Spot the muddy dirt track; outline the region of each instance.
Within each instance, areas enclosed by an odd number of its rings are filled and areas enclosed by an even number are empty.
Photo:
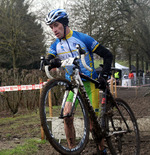
[[[21,120],[22,119],[16,119],[13,123],[13,121],[6,122],[0,123],[0,150],[5,149],[10,149],[15,147],[18,145],[23,144],[25,139],[33,138],[37,138],[39,139],[41,135],[40,132],[40,122],[38,114],[31,117],[27,117]],[[122,89],[123,88],[118,88],[117,94],[119,98],[123,98],[129,104],[133,111],[137,119],[140,118],[150,118],[150,94],[147,92],[150,92],[150,88],[134,88],[130,89],[126,88]],[[150,155],[150,129],[142,129],[140,130],[141,144],[141,155]],[[44,144],[38,144],[38,150],[36,153],[32,153],[32,155],[58,155],[59,153],[55,151],[55,149],[47,142]],[[83,152],[82,151],[82,155],[94,155],[96,151],[96,147],[92,140],[90,141]],[[0,118],[2,118],[7,116],[10,114],[2,112],[0,114]],[[16,127],[11,127],[12,124],[18,122],[18,126]],[[16,128],[15,130],[13,129]]]

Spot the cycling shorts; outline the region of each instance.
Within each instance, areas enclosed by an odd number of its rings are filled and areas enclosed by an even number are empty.
[[[94,110],[97,116],[99,115],[99,104],[100,100],[99,93],[99,89],[97,89],[95,88],[95,84],[91,83],[93,82],[87,81],[83,81],[84,86],[86,91],[91,103]],[[72,102],[73,100],[73,93],[74,92],[70,91],[67,99],[68,102]],[[75,106],[79,105],[78,104],[78,102],[75,102]]]

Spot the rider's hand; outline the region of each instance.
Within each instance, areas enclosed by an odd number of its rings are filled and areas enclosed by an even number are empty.
[[[49,65],[49,70],[53,69],[51,68],[56,68],[57,66],[57,68],[61,66],[61,60],[57,58],[53,59],[50,60],[46,59],[43,61],[43,64],[46,65],[44,66]]]
[[[55,67],[59,68],[61,65],[61,60],[57,58],[53,59],[50,60],[50,66],[53,68],[57,68]]]
[[[45,67],[47,65],[50,65],[50,61],[48,59],[44,59],[43,64],[44,62]]]
[[[61,65],[61,60],[57,58],[53,59],[49,60],[51,61],[46,62],[47,64],[48,66],[49,64],[49,70],[53,69],[51,68],[57,68],[55,67],[59,68]]]
[[[99,84],[98,88],[104,90],[105,90],[107,82],[105,78],[104,80],[104,78],[100,76],[98,79],[99,83]]]
[[[108,78],[108,74],[106,73],[101,72],[101,73],[98,77],[99,84],[98,88],[103,90],[107,87],[106,86]]]

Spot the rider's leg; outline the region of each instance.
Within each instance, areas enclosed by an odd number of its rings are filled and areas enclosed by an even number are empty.
[[[74,118],[73,117],[73,116],[69,117],[65,117],[64,120],[64,127],[67,140],[69,148],[71,149],[72,148],[75,146],[75,131],[73,123]],[[70,102],[66,102],[64,110],[64,115],[66,115],[71,112],[72,107],[72,103]]]
[[[97,116],[100,115],[99,110],[100,97],[99,94],[99,89],[97,89],[95,88],[95,84],[94,84],[90,82],[91,83],[87,84],[84,83],[85,88],[91,103],[92,103],[93,110],[94,110]],[[105,148],[104,146],[105,142],[104,144],[104,139],[102,139],[101,142],[98,143],[98,146],[99,150],[104,150]],[[92,129],[93,131],[93,127],[91,119],[90,122],[90,131],[93,132]],[[90,86],[90,90],[89,88]]]
[[[88,81],[84,81],[86,82],[83,82],[87,93],[91,103],[92,103],[93,108],[97,115],[98,115],[99,111],[99,100],[100,102],[99,95],[99,89],[97,89],[95,88],[95,84],[92,83]],[[75,131],[73,123],[73,116],[69,118],[66,117],[64,120],[64,125],[66,136],[68,142],[69,148],[73,148],[73,147],[75,144]],[[72,104],[73,93],[71,92],[70,92],[64,109],[64,113],[65,115],[69,113],[70,113],[72,107],[71,103]],[[90,122],[90,130],[92,131],[93,126],[92,125],[91,120]],[[103,145],[103,140],[101,145],[100,143],[99,145],[101,149]]]
[[[98,139],[96,141],[98,141],[98,142],[96,142],[98,146],[98,149],[101,151],[105,149],[105,142],[104,142],[104,139],[101,140],[100,143]],[[94,128],[93,128],[92,121],[90,120],[90,131],[92,133],[93,136],[96,136],[96,133],[94,132]],[[94,138],[97,138],[97,137],[94,137]],[[94,133],[93,133],[94,132]],[[94,134],[94,135],[93,134]]]

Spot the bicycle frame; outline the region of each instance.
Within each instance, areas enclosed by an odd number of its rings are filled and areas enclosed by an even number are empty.
[[[109,84],[107,82],[106,88],[107,89],[103,90],[102,99],[102,103],[101,101],[102,106],[101,111],[101,122],[100,122],[97,121],[97,117],[93,109],[92,105],[84,87],[84,85],[82,81],[82,78],[89,81],[93,83],[97,86],[99,86],[100,83],[98,81],[91,78],[87,76],[80,72],[80,68],[78,63],[76,62],[75,61],[75,66],[73,70],[71,83],[72,81],[73,85],[73,94],[74,92],[72,106],[70,114],[64,115],[64,110],[69,93],[70,89],[71,88],[67,88],[67,90],[65,91],[62,103],[61,108],[60,118],[62,119],[66,117],[71,117],[73,114],[75,106],[75,102],[79,91],[80,90],[86,103],[87,103],[87,108],[90,114],[89,116],[90,118],[93,122],[95,129],[96,127],[98,131],[96,132],[100,133],[100,131],[106,131],[105,120],[104,116],[106,112],[106,107],[107,101],[108,99],[111,103],[111,104],[115,105],[119,112],[129,132],[129,128],[128,125],[125,120],[125,119],[120,110],[116,102],[111,93],[109,88]],[[78,60],[80,57],[83,65],[86,69],[91,70],[91,68],[86,65],[84,57],[86,55],[82,54],[77,58]],[[68,65],[73,64],[75,58],[71,58],[62,62],[62,66],[65,66],[67,62]],[[46,75],[50,78],[52,78],[50,74],[49,73],[48,66],[45,67]],[[80,53],[80,50],[78,49],[79,50],[78,52]],[[100,135],[103,135],[104,133],[103,134],[101,133]],[[43,60],[43,59],[44,58],[40,59]],[[114,126],[113,123],[112,126]],[[118,132],[115,133],[118,134]],[[123,131],[126,132],[128,131]],[[113,134],[115,134],[114,132]],[[101,126],[100,124],[101,123]]]
[[[84,122],[85,122],[84,130],[83,131],[87,133],[85,137],[85,134],[81,135],[82,140],[82,144],[78,150],[79,144],[76,148],[79,154],[83,149],[87,143],[89,136],[89,131],[91,131],[94,140],[97,146],[98,151],[99,149],[99,145],[105,137],[107,142],[110,149],[110,152],[114,155],[116,154],[116,151],[122,152],[122,146],[125,145],[121,143],[123,138],[123,134],[129,136],[127,133],[134,132],[136,140],[135,144],[136,148],[139,148],[139,137],[137,124],[132,111],[126,102],[121,99],[117,98],[115,99],[111,93],[109,87],[109,83],[106,84],[106,88],[101,91],[103,91],[102,96],[101,106],[100,117],[97,117],[84,86],[82,79],[89,81],[94,84],[97,88],[101,90],[101,83],[98,81],[87,76],[80,72],[79,60],[80,58],[84,67],[88,70],[92,72],[92,68],[87,65],[84,58],[85,52],[79,46],[78,48],[79,56],[74,58],[72,57],[65,60],[61,60],[61,67],[70,66],[74,65],[73,72],[71,76],[71,83],[65,79],[59,78],[49,82],[45,88],[44,87],[43,93],[41,97],[41,101],[40,114],[41,120],[44,130],[48,137],[50,142],[54,147],[59,152],[67,154],[69,153],[68,147],[61,143],[53,140],[55,137],[55,131],[54,134],[50,132],[53,129],[49,129],[46,120],[47,120],[45,111],[44,110],[46,107],[45,101],[47,98],[47,93],[51,89],[59,88],[60,85],[62,90],[66,92],[62,93],[59,103],[61,104],[61,109],[60,113],[57,113],[57,119],[63,123],[69,119],[61,120],[58,119],[62,119],[72,117],[76,118],[80,113],[84,113],[80,116],[85,118]],[[70,91],[73,91],[73,96],[71,106],[71,110],[69,106],[69,113],[64,115],[68,96]],[[49,69],[49,65],[45,66],[45,71],[48,78],[50,79],[54,78],[50,74]],[[124,115],[124,109],[129,117],[129,119],[133,125],[130,129],[130,125],[126,121],[126,115]],[[41,69],[43,66],[45,58],[41,58]],[[80,106],[76,109],[76,100],[80,100],[79,101]],[[71,148],[70,152],[74,152],[75,150]],[[74,120],[74,126],[78,126]],[[136,149],[137,153],[139,152],[139,149]],[[77,109],[79,109],[79,114],[77,110]],[[119,122],[118,124],[118,120],[122,120]],[[115,148],[117,145],[117,151]],[[89,124],[89,119],[90,121],[90,127]],[[124,123],[122,127],[122,122]],[[114,142],[115,146],[113,147]],[[75,109],[77,112],[76,114]],[[64,88],[65,85],[65,90]]]
[[[74,93],[73,97],[72,108],[70,113],[66,115],[63,115],[64,110],[67,98],[69,94],[69,90],[66,90],[63,98],[61,110],[60,118],[62,118],[62,119],[66,117],[71,117],[73,114],[74,109],[75,105],[75,103],[77,96],[78,93],[80,88],[78,87],[82,87],[84,92],[86,93],[84,86],[83,82],[82,81],[81,76],[85,78],[85,79],[89,78],[89,77],[79,72],[79,68],[77,67],[76,67],[73,72],[72,78],[73,76],[73,81],[72,81],[74,84],[73,93]],[[90,103],[90,101],[87,94],[86,95],[86,97],[89,103]],[[91,78],[90,78],[91,80],[97,82],[98,84],[98,82],[94,80]]]
[[[90,102],[90,100],[88,96],[84,87],[84,85],[82,79],[83,78],[92,82],[93,83],[98,85],[99,83],[99,82],[79,72],[79,67],[76,66],[73,72],[72,77],[72,81],[71,81],[73,84],[73,88],[74,86],[73,91],[74,95],[73,96],[72,108],[70,113],[66,115],[63,115],[66,102],[69,92],[69,89],[65,91],[62,103],[60,118],[62,119],[66,117],[70,117],[74,115],[73,114],[75,106],[75,101],[77,97],[77,95],[80,89],[80,92],[82,92],[83,97],[85,100],[89,113],[90,120],[93,122],[93,126],[96,130],[97,134],[98,132],[99,137],[102,137],[100,138],[101,140],[104,135],[102,132],[100,125],[97,119],[97,117]],[[104,110],[103,115],[105,112]]]
[[[66,115],[63,115],[66,102],[69,92],[69,88],[65,91],[64,98],[63,98],[61,111],[60,118],[71,117],[73,114],[75,105],[75,101],[78,93],[80,89],[83,94],[86,97],[84,97],[87,103],[89,103],[88,106],[89,106],[88,109],[94,113],[95,113],[92,106],[91,105],[90,101],[83,84],[82,78],[87,80],[97,85],[100,83],[98,81],[91,78],[87,76],[82,73],[79,72],[79,68],[77,67],[76,66],[73,72],[72,79],[73,79],[72,81],[74,85],[73,92],[74,93],[73,97],[72,108],[70,113]],[[105,124],[105,120],[104,115],[106,112],[106,107],[107,99],[111,100],[112,104],[116,104],[115,105],[119,112],[128,130],[128,131],[117,131],[113,133],[108,135],[109,136],[117,134],[120,134],[125,133],[129,131],[129,129],[128,125],[125,120],[123,115],[122,114],[120,110],[115,102],[115,101],[111,93],[110,92],[108,84],[107,87],[103,92],[102,96],[102,100],[101,105],[102,103],[101,116],[101,127],[97,120],[97,116],[95,114],[94,117],[95,117],[94,119],[92,114],[92,121],[94,121],[94,126],[96,126],[96,128],[100,128],[97,130],[104,132],[105,132],[106,127]],[[99,135],[102,136],[102,133]],[[113,123],[112,126],[114,126]],[[114,128],[115,130],[115,127]]]

